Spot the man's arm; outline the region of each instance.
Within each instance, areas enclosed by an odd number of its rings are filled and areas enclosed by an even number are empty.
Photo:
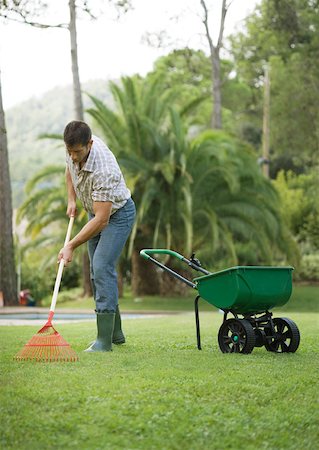
[[[64,258],[66,265],[72,261],[73,251],[79,246],[98,234],[108,224],[112,208],[112,202],[93,202],[94,218],[89,221],[81,230],[65,247],[60,250],[58,257],[58,261]]]
[[[76,194],[73,185],[70,173],[68,167],[66,167],[65,175],[66,181],[67,193],[68,201],[67,210],[67,214],[70,218],[71,217],[76,215]]]

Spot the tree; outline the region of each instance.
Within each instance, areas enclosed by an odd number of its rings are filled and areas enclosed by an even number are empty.
[[[158,136],[154,136],[152,127],[155,122],[158,130],[164,127],[168,114],[169,106],[173,100],[174,93],[164,89],[160,79],[154,79],[149,84],[137,77],[122,77],[120,86],[113,82],[110,83],[110,89],[116,102],[117,112],[113,111],[97,98],[91,97],[95,107],[87,111],[96,122],[111,148],[119,159],[122,166],[126,169],[126,173],[131,173],[127,166],[131,165],[137,168],[143,158],[143,164],[150,164],[155,161],[153,152],[161,152],[164,150],[158,148],[156,140]],[[151,178],[145,180],[143,166],[140,166],[140,173],[129,177],[128,182],[138,206],[137,220],[131,236],[129,251],[132,256],[132,287],[135,294],[154,294],[158,292],[158,286],[155,275],[155,268],[151,265],[143,265],[138,252],[144,247],[153,243],[153,231],[145,217],[143,212],[148,204],[153,190]],[[168,160],[157,170],[170,171]],[[127,155],[131,155],[132,160],[126,160]],[[161,157],[159,153],[156,160]],[[145,192],[145,181],[147,184]]]
[[[184,104],[191,105],[191,109],[187,114],[183,114],[183,120],[196,129],[203,129],[211,126],[211,114],[212,110],[211,91],[211,67],[210,58],[203,51],[191,49],[187,47],[174,50],[167,55],[160,57],[154,64],[153,71],[148,74],[146,78],[151,80],[160,76],[165,89],[173,90],[176,94],[176,98],[173,105],[182,110]],[[238,128],[240,127],[243,113],[251,98],[250,88],[244,82],[234,75],[234,66],[233,62],[229,60],[221,59],[220,64],[222,81],[221,86],[223,122],[223,129],[233,134],[238,134]]]
[[[206,132],[190,140],[187,127],[174,107],[167,108],[167,102],[171,103],[168,91],[163,91],[160,79],[150,84],[138,78],[122,78],[122,88],[112,83],[112,90],[119,109],[112,111],[96,98],[92,98],[95,106],[88,111],[97,122],[106,139],[117,155],[127,175],[134,198],[139,205],[136,226],[132,235],[131,246],[134,239],[132,266],[135,294],[153,293],[157,287],[154,277],[145,277],[138,254],[141,247],[163,247],[172,248],[188,256],[195,248],[208,262],[215,255],[217,261],[225,261],[235,264],[238,260],[235,245],[236,240],[255,243],[256,262],[272,261],[274,256],[273,248],[277,248],[277,254],[293,256],[295,251],[281,220],[278,197],[273,187],[260,173],[253,153],[241,143],[220,132]],[[186,104],[182,111],[187,111]]]
[[[204,14],[201,20],[202,20],[205,30],[205,34],[208,44],[209,49],[210,71],[210,93],[208,94],[212,100],[211,105],[211,113],[210,126],[214,129],[222,129],[222,77],[221,70],[220,51],[223,45],[223,39],[225,20],[227,12],[231,2],[227,3],[227,0],[222,0],[221,18],[220,23],[218,39],[216,45],[214,45],[210,29],[208,8],[206,0],[198,0],[203,10]],[[158,33],[146,33],[145,40],[150,46],[163,47],[166,35],[166,31],[161,31]]]
[[[262,96],[265,67],[269,65],[271,76],[270,107],[270,147],[272,164],[270,170],[272,177],[282,168],[286,170],[291,169],[298,173],[318,163],[318,127],[319,119],[317,106],[319,99],[318,83],[319,75],[318,66],[315,62],[319,56],[318,50],[319,46],[317,29],[319,25],[318,3],[308,0],[281,1],[273,0],[264,0],[257,8],[256,12],[246,20],[246,30],[232,37],[232,50],[235,60],[235,65],[238,76],[251,87],[251,96],[250,107],[246,109],[246,120],[257,129],[261,129],[262,107]]]
[[[14,256],[14,250],[12,226],[12,205],[11,188],[8,155],[8,146],[5,121],[5,117],[2,100],[1,77],[0,78],[0,203],[1,207],[0,224],[0,255],[1,259],[0,264],[0,291],[3,297],[4,305],[18,305],[17,281]]]

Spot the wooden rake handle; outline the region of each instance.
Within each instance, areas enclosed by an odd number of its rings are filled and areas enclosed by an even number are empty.
[[[56,304],[59,290],[61,282],[63,270],[65,263],[66,262],[62,259],[61,259],[58,270],[54,288],[50,309],[48,320],[48,322],[51,322],[52,318],[53,318]],[[70,239],[72,229],[74,221],[74,216],[71,216],[69,222],[67,232],[64,244],[64,246],[66,246]]]

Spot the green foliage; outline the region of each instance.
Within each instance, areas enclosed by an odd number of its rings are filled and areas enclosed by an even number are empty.
[[[256,152],[233,136],[237,134],[258,149],[261,141],[262,92],[264,64],[267,60],[271,66],[271,119],[272,175],[282,166],[298,172],[305,170],[303,164],[312,165],[317,158],[318,112],[316,52],[317,35],[312,30],[317,24],[314,5],[301,0],[296,0],[290,5],[283,1],[279,7],[275,1],[262,2],[260,13],[248,18],[246,31],[233,39],[234,62],[222,60],[224,132],[218,133],[204,131],[210,116],[210,63],[203,52],[186,49],[177,50],[158,60],[152,72],[144,79],[139,76],[123,78],[120,83],[112,82],[109,88],[103,83],[85,87],[89,118],[93,118],[124,170],[138,207],[138,222],[131,239],[141,240],[145,245],[174,247],[187,254],[194,248],[206,262],[215,268],[239,262],[259,263],[284,262],[285,256],[291,264],[298,264],[298,253],[287,227],[295,235],[304,255],[313,255],[318,247],[318,207],[313,199],[319,198],[312,175],[298,178],[279,176],[275,182],[283,207],[279,213],[279,198],[270,183],[263,179],[256,164]],[[14,193],[21,199],[20,188],[45,163],[64,163],[64,151],[61,146],[55,149],[45,140],[36,140],[39,135],[60,136],[70,113],[71,99],[64,90],[50,92],[44,100],[48,108],[38,99],[8,112],[8,125]],[[61,240],[66,223],[65,210],[65,194],[59,186],[63,186],[62,169],[50,167],[42,171],[27,185],[28,197],[19,214],[29,221],[27,232],[35,245],[52,249],[48,261],[52,262]],[[83,211],[78,225],[85,220]]]
[[[61,290],[62,292],[73,288],[77,288],[81,284],[82,272],[82,268],[81,261],[79,258],[75,258],[72,262],[72,264],[66,267],[63,274],[63,278],[61,282]]]
[[[94,302],[93,297],[87,297],[83,296],[83,291],[81,288],[73,286],[63,290],[59,290],[58,301],[58,308],[68,307],[72,308],[81,309],[81,307],[85,307],[85,309],[92,309]],[[52,291],[47,296],[42,298],[41,305],[45,307],[49,307],[51,303],[52,297]],[[72,269],[73,264],[67,267]]]
[[[21,267],[21,289],[29,289],[32,295],[36,301],[37,305],[48,306],[50,304],[56,276],[57,269],[57,265],[54,260],[56,260],[57,252],[53,246],[55,252],[46,244],[45,248],[46,250],[45,255],[43,247],[34,244],[30,250],[24,251]],[[63,291],[77,287],[80,284],[81,268],[79,261],[75,259],[70,266],[65,269],[61,283],[59,298],[59,304],[60,302],[60,297]],[[49,298],[49,302],[45,300]]]
[[[271,59],[271,123],[277,126],[271,126],[271,142],[273,149],[274,157],[282,158],[287,151],[294,167],[310,166],[318,162],[318,135],[319,131],[318,124],[319,120],[318,105],[319,97],[317,91],[317,87],[319,72],[314,64],[312,60],[305,60],[305,56],[300,53],[293,53],[287,62],[278,57]]]
[[[53,266],[44,269],[40,267],[39,260],[39,254],[33,251],[33,255],[28,255],[28,257],[24,258],[21,268],[21,289],[29,289],[33,298],[35,299],[37,306],[42,304],[42,300],[53,292],[54,279],[55,275]]]
[[[300,266],[298,267],[297,278],[307,280],[319,280],[318,264],[316,267],[318,261],[317,254],[319,245],[319,190],[318,175],[316,169],[306,175],[300,175],[298,176],[291,172],[286,173],[280,172],[274,182],[274,184],[280,195],[281,199],[281,206],[287,225],[298,241],[302,256]]]
[[[205,128],[209,126],[212,108],[211,85],[212,72],[210,59],[201,50],[194,50],[186,47],[182,49],[174,50],[166,56],[161,57],[156,61],[153,71],[147,75],[146,80],[152,80],[160,75],[166,89],[172,90],[177,94],[174,103],[174,107],[181,112],[182,112],[185,104],[194,104],[191,112],[186,115],[182,113],[184,121],[197,127]],[[233,63],[229,60],[221,59],[221,81],[223,116],[224,130],[231,132],[237,131],[243,111],[248,104],[251,95],[250,88],[235,75]]]
[[[254,259],[251,263],[258,263],[275,261],[281,253],[286,254],[291,261],[296,261],[297,250],[283,223],[279,210],[279,198],[270,183],[262,176],[256,163],[254,155],[250,148],[222,132],[205,132],[203,137],[206,148],[211,145],[210,155],[214,154],[216,158],[212,161],[203,157],[197,173],[192,175],[198,184],[195,189],[195,213],[206,218],[206,228],[215,224],[219,224],[212,242],[204,232],[201,222],[195,228],[201,229],[202,248],[205,248],[204,255],[208,258],[212,258],[212,250],[217,252],[216,257],[226,256],[228,252],[232,257],[223,261],[223,263],[233,264],[238,262],[235,243],[242,243],[251,247],[251,257],[254,251]],[[213,247],[209,247],[208,241],[213,243]],[[205,171],[205,167],[209,167],[209,172]],[[193,162],[192,167],[196,167]]]
[[[292,172],[285,173],[281,171],[273,182],[278,191],[281,198],[282,208],[285,213],[285,218],[289,227],[293,233],[300,236],[302,242],[308,239],[313,240],[314,245],[317,245],[317,234],[319,206],[319,183],[317,170],[313,170],[307,174],[297,176]],[[313,236],[310,235],[313,229]]]
[[[117,154],[129,180],[138,208],[137,224],[132,237],[132,243],[137,233],[144,246],[173,248],[184,254],[190,254],[192,250],[198,250],[205,259],[214,260],[214,265],[238,262],[234,241],[255,242],[255,262],[276,260],[275,248],[279,254],[286,254],[293,260],[296,250],[281,221],[277,194],[271,185],[261,174],[257,165],[254,153],[248,146],[220,131],[206,131],[191,140],[187,125],[175,108],[167,106],[175,94],[163,90],[163,78],[154,78],[151,83],[136,77],[131,79],[123,78],[122,87],[112,84],[111,88],[117,108],[114,112],[96,98],[91,98],[95,106],[87,111],[96,120],[106,139]]]
[[[292,186],[297,177],[291,172],[286,173],[282,171],[278,173],[276,180],[273,182],[281,198],[282,209],[285,213],[284,217],[289,227],[294,234],[298,234],[304,222],[304,218],[310,211],[310,207],[308,198],[301,186]]]
[[[244,116],[257,130],[262,128],[262,116],[264,73],[265,65],[269,64],[270,70],[271,91],[270,110],[271,154],[271,172],[274,177],[279,169],[290,169],[300,172],[318,162],[318,127],[319,119],[317,106],[319,99],[318,83],[319,75],[317,61],[319,55],[318,50],[318,35],[317,31],[319,23],[318,6],[316,2],[305,0],[263,0],[260,5],[256,7],[256,12],[247,18],[244,30],[232,37],[232,50],[235,60],[235,69],[240,80],[251,88],[251,97],[248,108]]]
[[[312,282],[316,281],[317,283],[319,280],[319,256],[316,252],[316,254],[307,254],[303,255],[301,264],[300,269],[298,273],[298,277],[300,280]]]
[[[47,166],[30,178],[25,188],[27,196],[18,211],[17,222],[25,221],[27,225],[25,231],[26,241],[20,249],[23,261],[21,281],[22,285],[30,289],[36,298],[41,299],[52,292],[56,275],[55,270],[58,252],[62,248],[69,220],[66,214],[66,199],[64,175],[65,171],[64,166]],[[77,251],[74,256],[72,264],[65,269],[60,289],[79,286],[81,272],[81,259],[82,251]],[[78,214],[72,231],[75,235],[86,224],[86,214],[81,205],[78,205]],[[47,274],[44,278],[37,274]]]

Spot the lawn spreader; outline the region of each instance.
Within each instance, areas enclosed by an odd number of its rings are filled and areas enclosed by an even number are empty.
[[[139,254],[173,276],[199,292],[194,301],[197,343],[197,348],[201,350],[200,324],[198,303],[201,298],[224,312],[223,321],[218,334],[218,341],[220,349],[223,353],[251,353],[254,348],[265,346],[268,351],[279,353],[295,352],[299,346],[300,334],[297,326],[291,319],[282,317],[274,318],[270,309],[287,304],[292,292],[292,275],[293,267],[289,266],[282,267],[262,266],[238,266],[212,273],[204,269],[194,254],[188,259],[174,251],[166,249],[143,249]],[[166,255],[176,258],[204,275],[195,278],[191,281],[151,256],[159,254]],[[230,313],[233,318],[227,318]]]

